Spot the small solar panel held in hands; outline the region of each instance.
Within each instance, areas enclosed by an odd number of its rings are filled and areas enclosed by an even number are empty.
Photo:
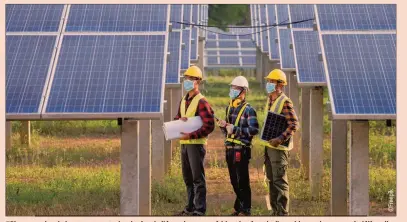
[[[265,141],[269,141],[281,135],[287,128],[287,122],[284,115],[274,113],[274,112],[269,111],[267,115],[266,121],[265,121],[261,135],[261,139]],[[284,142],[280,145],[287,146],[288,146],[289,142],[289,140],[288,140]]]

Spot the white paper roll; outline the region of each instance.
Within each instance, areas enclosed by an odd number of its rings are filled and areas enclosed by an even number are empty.
[[[199,129],[203,124],[202,120],[200,116],[194,116],[196,117],[191,117],[185,122],[181,120],[169,121],[171,122],[165,122],[163,125],[163,130],[167,141],[180,138],[182,136],[181,132],[188,133],[193,132]]]

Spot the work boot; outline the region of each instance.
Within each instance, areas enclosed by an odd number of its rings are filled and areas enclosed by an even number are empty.
[[[239,214],[240,213],[236,211],[231,214],[229,215],[232,216],[238,216]]]
[[[180,212],[173,215],[174,216],[192,216],[193,214],[193,212],[189,212],[189,211],[184,210]]]
[[[237,215],[240,216],[251,216],[251,213],[245,212],[241,212]]]
[[[204,216],[204,214],[203,213],[198,211],[194,211],[192,214],[192,216]]]

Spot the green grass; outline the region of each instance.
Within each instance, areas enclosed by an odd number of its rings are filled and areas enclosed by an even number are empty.
[[[12,148],[6,152],[7,161],[6,182],[7,215],[115,215],[119,214],[120,176],[120,129],[115,121],[56,121],[42,122],[32,122],[32,144],[30,148],[20,144],[18,132],[21,124],[13,122]],[[369,173],[370,183],[369,198],[375,204],[370,209],[372,215],[382,215],[387,204],[389,190],[396,190],[396,147],[395,126],[387,127],[384,121],[370,121],[370,168]],[[324,119],[324,170],[321,193],[318,199],[311,200],[309,181],[305,180],[299,168],[289,168],[291,207],[290,211],[291,215],[329,215],[330,193],[330,122],[325,114]],[[182,178],[179,149],[174,152],[170,173],[161,181],[152,181],[152,215],[170,215],[182,209],[186,200],[186,189]],[[226,215],[231,213],[234,199],[224,159],[224,152],[212,150],[206,158],[210,159],[206,172],[208,184],[208,215]],[[218,117],[224,118],[226,107],[229,101],[229,84],[240,71],[221,70],[218,77],[208,76],[204,93]],[[256,137],[253,142],[252,159],[250,168],[255,170],[252,179],[253,215],[268,215],[263,196],[268,193],[262,180],[262,161],[264,150]],[[263,112],[266,93],[253,78],[249,78],[250,90],[247,99],[256,110],[261,127],[264,116]],[[329,99],[325,89],[324,103]]]

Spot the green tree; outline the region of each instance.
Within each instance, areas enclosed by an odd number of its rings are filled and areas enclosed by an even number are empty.
[[[248,4],[209,4],[208,21],[208,25],[220,27],[222,30],[226,31],[225,26],[232,25],[250,25],[250,9]]]

